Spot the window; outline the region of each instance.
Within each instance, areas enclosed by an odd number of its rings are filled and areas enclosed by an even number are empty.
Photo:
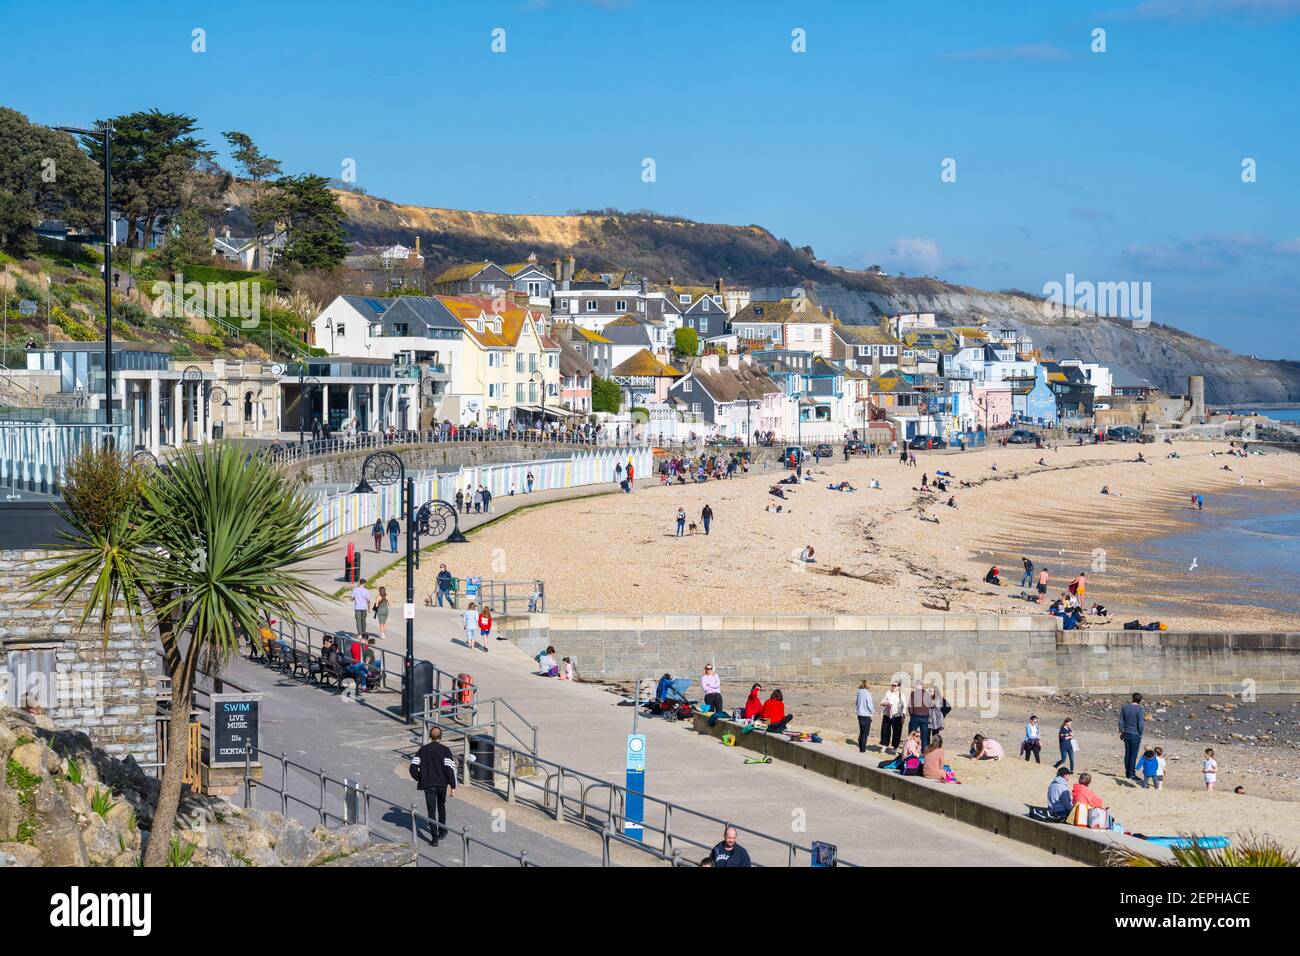
[[[702,304],[702,311],[706,312],[710,310],[710,301],[708,298],[704,298],[701,300]]]
[[[624,299],[620,299],[615,301],[615,310],[618,312],[623,313],[627,311],[627,301]]]
[[[515,370],[518,374],[524,372],[524,356],[521,352],[516,354]]]
[[[701,403],[693,403],[691,407],[692,412],[697,413],[702,412],[702,407]]]
[[[539,281],[528,281],[526,284],[528,295],[533,298],[540,297],[542,296],[543,284]]]
[[[822,333],[823,331],[821,327],[815,327],[812,331],[812,336],[815,341],[822,341]]]
[[[336,323],[334,328],[334,332],[337,337],[344,337],[346,334],[345,325],[342,323]]]
[[[646,310],[646,302],[643,300],[638,300],[636,304],[637,304],[637,311],[644,313]]]
[[[578,311],[578,301],[575,297],[574,299],[568,299],[568,310],[570,314],[576,314]]]
[[[524,401],[524,385],[521,383],[516,383],[516,394],[515,396],[516,402],[521,403]]]
[[[598,305],[597,300],[593,299],[588,299],[590,300],[586,300],[586,312],[593,312],[597,311]]]
[[[689,380],[682,382],[682,391],[688,393],[693,391],[693,382]]]
[[[7,668],[10,678],[0,685],[0,703],[16,709],[29,703],[49,710],[60,706],[60,695],[58,690],[54,647],[12,649],[7,650]],[[64,686],[65,693],[71,688]]]
[[[707,318],[699,318],[698,323],[699,328],[698,331],[702,333],[708,333],[709,321]]]
[[[547,358],[547,367],[553,369],[556,367],[556,355],[553,353],[548,353]]]
[[[254,410],[253,393],[249,391],[245,393],[243,403],[243,421],[247,423],[254,423]]]
[[[538,363],[538,357],[536,353],[530,353],[528,356],[528,369],[529,373],[537,371]]]

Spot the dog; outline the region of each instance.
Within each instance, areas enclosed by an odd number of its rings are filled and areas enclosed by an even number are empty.
[[[697,522],[690,522],[688,526],[688,533],[693,535],[697,533]]]

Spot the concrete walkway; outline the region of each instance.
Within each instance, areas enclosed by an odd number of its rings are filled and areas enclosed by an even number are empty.
[[[863,865],[1060,865],[1066,862],[1052,855],[794,767],[744,764],[746,754],[694,733],[687,724],[641,718],[637,730],[647,735],[647,793],[803,846],[816,839],[837,844],[841,858]],[[534,663],[510,642],[492,640],[490,653],[466,647],[459,611],[424,607],[422,594],[416,596],[415,655],[450,673],[468,672],[474,677],[480,700],[502,697],[537,725],[539,756],[611,782],[623,783],[626,736],[632,729],[632,706],[619,706],[620,697],[595,684],[568,683],[536,676]],[[336,541],[328,554],[307,566],[308,578],[328,593],[344,592],[343,557],[349,540],[375,559],[372,537],[366,532]],[[461,516],[466,531],[524,506],[619,491],[611,484],[494,499],[494,514]],[[343,597],[318,603],[304,621],[326,629],[351,632],[354,626],[350,603]],[[368,721],[350,745],[356,750],[374,746],[383,760],[398,760],[394,742],[407,731],[401,727],[395,735]],[[508,814],[525,826],[551,827],[549,838],[593,843],[581,828],[550,823],[539,811],[512,806]],[[720,826],[674,811],[673,828],[706,845],[720,839]],[[784,865],[786,852],[779,844],[748,836],[741,839],[757,862]],[[399,592],[383,647],[400,654],[405,640]],[[403,557],[383,552],[383,565],[363,560],[363,575],[371,579]],[[315,721],[308,714],[287,736],[296,741],[314,733]],[[357,704],[337,705],[351,707],[332,720],[352,721]],[[662,823],[661,811],[647,807],[647,822]],[[723,687],[730,701],[743,696],[741,687]],[[335,700],[327,690],[304,688],[326,700]],[[449,560],[455,574],[477,573],[480,569],[459,569]],[[773,472],[754,469],[749,476],[771,476]],[[493,801],[493,796],[479,791],[476,798]]]

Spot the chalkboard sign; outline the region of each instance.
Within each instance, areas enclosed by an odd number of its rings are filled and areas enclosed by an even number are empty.
[[[212,707],[209,763],[209,767],[244,766],[246,751],[250,753],[248,761],[251,765],[260,765],[260,757],[257,750],[260,743],[259,724],[261,694],[213,694],[211,698]]]

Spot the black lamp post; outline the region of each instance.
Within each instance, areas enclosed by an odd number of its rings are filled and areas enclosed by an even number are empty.
[[[442,499],[436,499],[422,505],[415,513],[416,534],[414,555],[416,568],[420,567],[420,540],[421,535],[441,536],[450,523],[452,530],[446,541],[452,543],[468,543],[468,539],[459,529],[458,512],[452,504]]]
[[[300,415],[300,448],[304,443],[306,400],[306,387],[320,388],[322,384],[318,378],[305,375],[306,368],[305,363],[299,363],[299,397]],[[322,414],[327,418],[329,410],[325,409]]]
[[[367,479],[368,474],[379,486],[386,487],[400,482],[402,486],[402,509],[406,524],[407,559],[406,564],[406,606],[404,610],[406,629],[406,657],[405,655],[402,711],[405,722],[411,725],[415,710],[413,698],[414,634],[413,610],[415,601],[414,570],[415,537],[416,531],[413,511],[414,479],[407,477],[405,462],[398,454],[388,451],[380,451],[371,454],[364,460],[359,483],[353,491],[357,494],[372,494],[376,490]]]
[[[543,437],[545,437],[545,388],[546,386],[544,373],[539,369],[530,374],[529,378],[530,384],[535,381],[540,380],[540,390],[542,419],[540,423],[540,426]]]
[[[186,411],[186,442],[193,441],[193,420],[198,417],[199,387],[203,380],[203,372],[197,365],[189,365],[182,372],[182,404],[183,408],[188,404],[185,395],[192,390],[193,394],[192,403]],[[206,406],[203,414],[206,420]]]
[[[105,424],[112,426],[113,422],[112,388],[113,384],[112,341],[112,267],[113,227],[111,211],[112,171],[112,139],[114,131],[111,123],[105,123],[102,127],[93,130],[62,126],[55,129],[90,138],[103,140],[104,158],[104,287],[105,311],[105,355],[104,359],[105,389],[104,400]]]

